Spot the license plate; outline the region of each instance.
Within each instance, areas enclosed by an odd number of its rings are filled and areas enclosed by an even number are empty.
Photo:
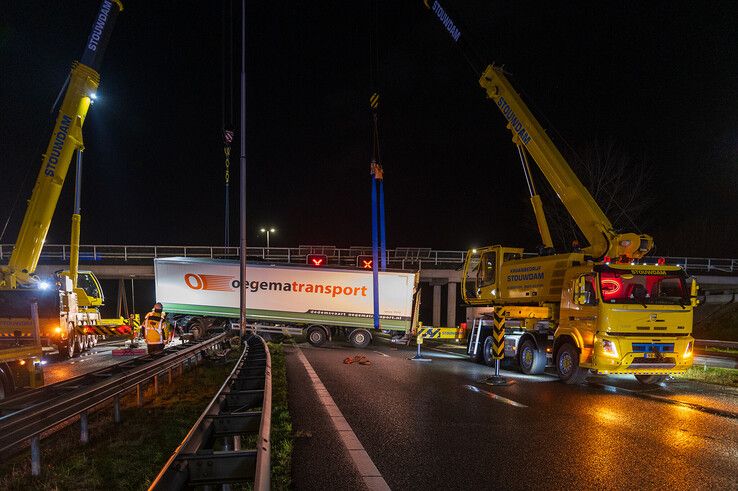
[[[657,353],[652,353],[653,352],[649,353],[644,353],[645,358],[657,358]]]

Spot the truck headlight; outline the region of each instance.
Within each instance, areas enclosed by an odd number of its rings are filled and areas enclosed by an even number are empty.
[[[687,346],[684,353],[683,357],[686,358],[693,356],[692,355],[693,347],[693,343],[694,342],[690,341]]]
[[[613,340],[603,339],[602,344],[603,353],[608,356],[618,358],[619,356],[616,344]]]

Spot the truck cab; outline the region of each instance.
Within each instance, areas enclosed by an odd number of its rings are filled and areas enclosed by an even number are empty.
[[[686,275],[680,267],[661,265],[596,263],[588,272],[572,272],[568,288],[562,293],[560,321],[556,333],[555,357],[564,338],[575,342],[579,353],[578,366],[600,374],[632,374],[642,381],[656,381],[666,374],[682,372],[691,366],[694,340],[691,334],[693,308],[696,304],[696,284],[693,280],[689,287]]]

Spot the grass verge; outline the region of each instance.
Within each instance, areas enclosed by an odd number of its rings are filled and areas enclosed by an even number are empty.
[[[271,490],[285,490],[290,489],[291,481],[291,463],[293,447],[293,440],[291,420],[288,408],[287,379],[285,356],[282,345],[275,343],[269,343],[269,349],[271,354],[272,370],[272,407],[271,450]]]
[[[676,378],[682,378],[690,380],[695,380],[715,384],[736,387],[738,387],[738,369],[713,367],[695,366],[690,368],[683,374],[676,375]]]
[[[116,425],[112,420],[112,408],[109,406],[89,415],[90,443],[82,446],[79,442],[79,424],[75,422],[41,442],[42,454],[42,476],[31,477],[29,450],[25,451],[0,465],[0,489],[17,490],[37,489],[48,490],[71,489],[90,489],[123,490],[146,489],[218,389],[233,366],[233,359],[227,364],[212,365],[207,362],[194,368],[182,377],[175,377],[172,386],[166,385],[166,376],[160,380],[158,395],[154,395],[152,387],[147,391],[144,408],[135,408],[135,398],[129,397],[123,401],[122,423]]]

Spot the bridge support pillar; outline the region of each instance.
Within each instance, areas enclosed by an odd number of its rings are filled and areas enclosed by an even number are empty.
[[[457,283],[450,282],[448,283],[447,302],[447,316],[446,327],[456,327],[456,291]]]
[[[433,284],[433,303],[432,308],[433,322],[433,326],[436,327],[440,326],[441,320],[441,284]]]

